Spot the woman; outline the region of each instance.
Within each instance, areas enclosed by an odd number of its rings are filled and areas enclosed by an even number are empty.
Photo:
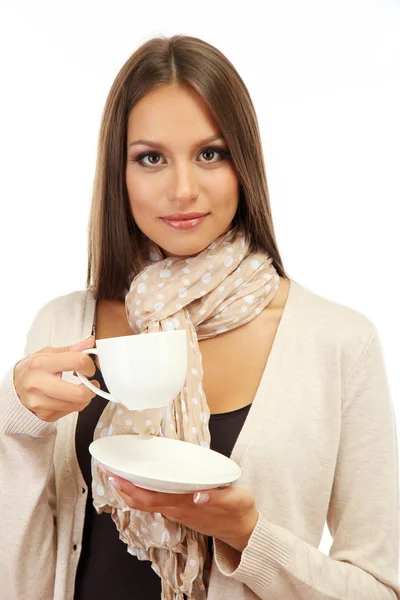
[[[101,126],[90,226],[87,289],[50,300],[38,313],[28,333],[24,357],[5,374],[0,392],[2,507],[1,581],[5,599],[191,598],[217,600],[236,598],[342,600],[400,598],[398,575],[399,506],[396,427],[378,332],[367,316],[315,294],[286,276],[275,239],[257,120],[247,89],[232,65],[218,50],[198,38],[178,36],[152,39],[139,48],[120,70],[107,99]],[[72,373],[79,370],[107,390],[98,362],[80,351],[94,346],[93,333],[97,339],[168,329],[172,326],[195,332],[190,350],[186,387],[174,401],[172,429],[166,432],[159,421],[148,432],[204,444],[231,457],[243,470],[236,484],[201,495],[169,495],[138,488],[92,464],[87,446],[103,432],[131,433],[141,415],[117,409],[75,381]],[[329,557],[318,550],[325,520],[334,539]]]

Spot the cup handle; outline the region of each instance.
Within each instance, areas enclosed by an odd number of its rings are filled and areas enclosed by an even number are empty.
[[[76,374],[82,383],[87,386],[90,390],[108,400],[114,402],[118,402],[111,394],[96,387],[87,379],[87,377],[78,371],[76,371]],[[98,355],[98,348],[92,348],[90,349],[86,349],[81,351],[82,353],[89,354],[94,354]]]

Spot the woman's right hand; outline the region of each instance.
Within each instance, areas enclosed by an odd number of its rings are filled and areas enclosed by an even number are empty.
[[[78,385],[61,380],[63,371],[78,371],[89,377],[94,376],[96,367],[93,359],[80,351],[94,346],[94,336],[90,337],[73,345],[62,347],[45,347],[38,351],[29,355],[17,363],[13,368],[14,386],[21,403],[43,421],[52,422],[74,411],[80,411],[87,407],[96,395],[82,383]],[[100,384],[95,380],[91,382],[100,389]]]

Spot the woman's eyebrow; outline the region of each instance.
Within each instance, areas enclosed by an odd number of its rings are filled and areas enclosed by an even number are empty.
[[[128,146],[129,148],[135,145],[144,145],[152,147],[158,147],[164,150],[168,149],[163,143],[155,141],[139,139],[132,142],[130,142]],[[200,141],[195,144],[195,147],[199,146],[220,140],[224,142],[224,138],[219,132],[218,134],[207,138]]]

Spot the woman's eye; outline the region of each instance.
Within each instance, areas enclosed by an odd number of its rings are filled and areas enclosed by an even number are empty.
[[[205,149],[200,152],[200,155],[210,154],[210,153],[214,155],[216,154],[220,157],[219,160],[227,155],[227,154],[220,149],[210,147]],[[206,160],[205,162],[218,162],[216,161]]]
[[[152,161],[154,158],[156,159],[162,155],[157,152],[152,152],[141,153],[137,158],[132,161],[135,163],[137,163],[141,166],[148,168],[154,166],[158,166],[162,163]],[[200,155],[212,154],[213,155],[218,155],[218,160],[206,160],[201,162],[211,163],[212,164],[219,161],[231,157],[230,153],[220,148],[212,147],[208,147],[200,151]],[[149,164],[142,161],[148,157],[152,157]]]
[[[144,164],[143,162],[144,158],[151,157],[157,157],[161,156],[157,153],[153,152],[146,152],[148,153],[143,153],[140,155],[138,157],[134,162],[138,162],[141,166],[149,167],[150,166],[158,166],[158,163],[152,162],[149,164]]]

